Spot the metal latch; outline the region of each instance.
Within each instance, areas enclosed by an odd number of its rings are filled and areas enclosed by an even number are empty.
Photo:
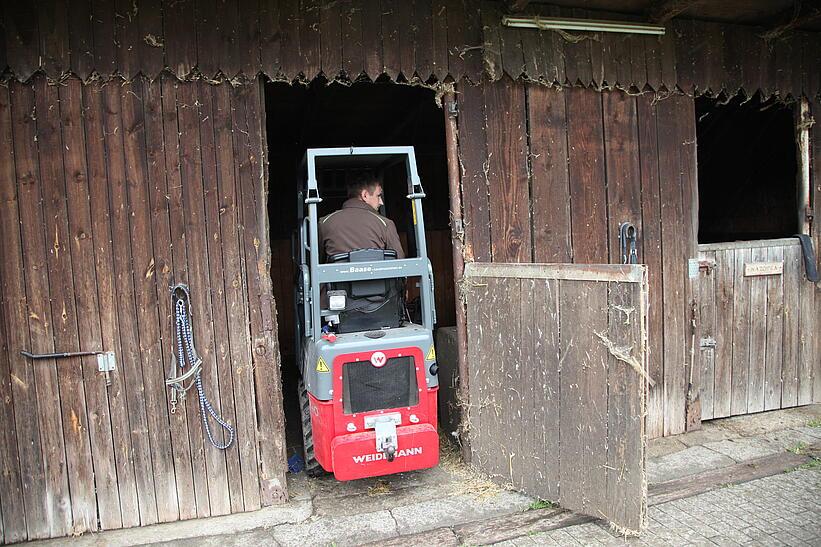
[[[114,352],[94,351],[65,352],[42,354],[36,354],[23,350],[20,354],[32,360],[57,359],[80,357],[93,355],[97,357],[97,361],[98,371],[104,373],[106,386],[110,386],[111,382],[110,373],[116,369],[116,358]]]
[[[393,461],[398,447],[398,439],[396,431],[396,426],[401,424],[401,416],[398,412],[375,416],[369,416],[364,418],[364,425],[366,429],[375,429],[375,442],[377,452],[383,453],[389,462]]]
[[[623,222],[619,228],[619,235],[622,259],[622,264],[638,264],[637,249],[637,231],[634,225],[628,222]]]
[[[705,337],[700,339],[700,349],[712,349],[716,348],[717,344],[716,340],[711,337]]]
[[[114,352],[106,352],[104,353],[98,353],[97,358],[98,372],[104,373],[106,383],[107,387],[111,385],[110,372],[113,372],[116,368],[116,358]]]

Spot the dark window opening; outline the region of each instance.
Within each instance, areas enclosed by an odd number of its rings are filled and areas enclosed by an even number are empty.
[[[291,236],[297,225],[298,166],[307,148],[361,146],[413,145],[415,149],[418,170],[427,197],[423,200],[428,254],[434,271],[437,326],[455,325],[455,308],[449,216],[449,200],[443,112],[436,102],[434,91],[422,87],[383,82],[346,85],[318,79],[307,85],[292,85],[281,82],[268,82],[265,89],[269,187],[268,213],[272,255],[271,270],[272,286],[277,305],[278,335],[282,360],[283,387],[288,453],[301,452],[300,412],[297,394],[298,371],[295,362],[294,264],[291,253]],[[385,215],[394,220],[405,250],[411,257],[416,254],[404,167],[396,166],[383,174]],[[322,199],[319,210],[321,216],[339,209],[346,197],[346,173],[329,171],[317,175]],[[414,297],[415,283],[409,280],[410,298]]]
[[[793,107],[777,100],[762,101],[758,94],[748,100],[738,95],[725,102],[720,98],[700,97],[696,100],[699,203],[699,243],[709,243],[778,238],[791,236],[797,233],[797,172],[796,137]]]

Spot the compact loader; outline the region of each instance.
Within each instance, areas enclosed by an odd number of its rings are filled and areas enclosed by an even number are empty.
[[[417,170],[413,146],[307,149],[300,169],[299,226],[295,236],[297,332],[296,353],[301,377],[299,387],[306,470],[312,476],[327,470],[339,480],[349,480],[433,467],[438,464],[437,403],[438,380],[433,335],[435,319],[433,275],[425,243],[425,227],[421,200],[425,197]],[[394,249],[356,249],[322,259],[318,237],[318,204],[322,202],[318,182],[326,170],[368,169],[378,172],[403,164],[407,175],[407,198],[411,210],[417,257],[398,259]],[[405,305],[405,282],[418,287],[420,305],[414,323]]]

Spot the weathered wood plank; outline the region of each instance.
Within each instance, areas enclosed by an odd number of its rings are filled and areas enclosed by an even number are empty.
[[[486,119],[483,86],[463,85],[458,99],[461,112],[458,119],[460,137],[459,141],[460,153],[463,174],[461,179],[465,229],[464,253],[466,262],[474,261],[491,262],[491,242],[488,194],[488,173],[485,119]]]
[[[363,65],[365,73],[374,81],[383,73],[383,46],[384,40],[382,31],[381,12],[380,0],[363,0],[361,5],[362,11],[362,33]]]
[[[259,16],[261,8],[256,0],[239,0],[238,6],[239,24],[237,35],[239,54],[239,67],[245,77],[255,80],[262,68],[261,61],[261,41],[262,31]]]
[[[676,127],[677,141],[679,145],[679,165],[682,212],[681,221],[682,225],[681,236],[683,251],[679,264],[683,269],[689,260],[697,257],[697,238],[699,217],[698,210],[698,194],[696,152],[696,133],[694,101],[686,96],[680,96],[675,103]],[[686,374],[688,385],[687,404],[685,410],[686,430],[701,429],[701,412],[699,394],[701,390],[701,368],[696,365],[697,346],[696,333],[697,328],[696,319],[696,296],[693,291],[696,285],[684,282],[685,298],[685,319]]]
[[[261,67],[262,71],[272,77],[280,75],[281,66],[281,43],[282,37],[280,21],[280,2],[261,2],[259,6],[260,36],[260,45]]]
[[[343,70],[343,49],[340,4],[335,1],[330,2],[321,2],[320,7],[321,57],[321,70],[329,80],[335,79]],[[391,78],[395,78],[395,74],[392,74]]]
[[[507,263],[506,263],[466,263],[465,268],[465,277],[519,278],[524,279],[529,278],[580,281],[616,282],[628,282],[637,283],[642,281],[644,273],[644,267],[640,265],[576,264]]]
[[[278,3],[279,22],[277,26],[279,33],[275,38],[280,44],[281,50],[279,72],[286,81],[292,81],[296,80],[301,69],[300,48],[300,17],[299,6],[300,0],[284,0]]]
[[[70,248],[65,172],[63,158],[65,145],[62,138],[58,91],[57,87],[48,85],[45,78],[36,78],[35,85],[37,132],[42,185],[41,196],[46,234],[46,243],[50,243],[47,258],[52,324],[55,348],[61,351],[78,351],[79,339],[72,273],[73,269]],[[59,384],[60,408],[64,420],[63,434],[66,450],[66,470],[71,498],[73,530],[83,532],[97,529],[97,506],[94,497],[93,474],[85,395],[83,388],[83,362],[93,366],[94,359],[75,359],[57,362],[57,376]]]
[[[503,77],[504,73],[502,58],[502,42],[500,25],[498,23],[501,19],[501,12],[499,3],[482,0],[480,7],[480,27],[482,30],[481,34],[483,42],[483,49],[482,53],[484,73],[490,81],[496,81]]]
[[[406,25],[402,22],[413,19],[413,2],[399,0],[398,6],[398,21],[395,23],[400,26],[399,58],[400,64],[400,70],[406,81],[413,79],[415,69],[415,45],[417,25]]]
[[[499,31],[502,64],[506,74],[510,76],[513,80],[519,80],[522,74],[526,72],[525,64],[525,60],[522,49],[520,30],[516,28],[506,27],[502,27]]]
[[[37,13],[37,24],[39,40],[40,67],[49,74],[59,75],[68,70],[70,66],[69,56],[68,29],[68,16],[67,3],[52,0],[39,3]]]
[[[44,490],[43,477],[43,458],[39,441],[39,425],[36,420],[24,415],[23,411],[33,413],[37,409],[32,367],[19,353],[22,348],[29,347],[29,335],[27,327],[26,298],[18,204],[18,194],[15,168],[14,143],[12,137],[12,117],[11,86],[0,87],[0,230],[4,235],[0,250],[0,279],[3,302],[0,308],[0,327],[4,332],[4,357],[0,359],[0,396],[3,402],[0,418],[3,430],[0,439],[0,456],[3,462],[0,483],[3,493],[0,506],[3,516],[3,538],[6,543],[24,541],[28,536],[27,526],[35,532],[47,525],[45,518],[45,500],[38,493]]]
[[[590,63],[590,45],[589,34],[587,37],[581,38],[577,41],[561,40],[561,52],[564,58],[566,82],[572,86],[577,86],[587,87],[592,81],[592,75]],[[586,18],[582,10],[571,8],[560,8],[559,13],[559,17],[570,18]],[[535,32],[529,29],[522,32]],[[579,36],[586,36],[583,32]]]
[[[236,168],[234,158],[230,94],[228,85],[223,84],[214,88],[214,126],[217,163],[218,195],[220,207],[220,224],[223,258],[225,293],[229,331],[228,341],[230,349],[236,412],[236,441],[240,459],[243,502],[246,511],[260,508],[260,493],[257,473],[258,465],[257,454],[255,397],[251,364],[251,352],[247,305],[248,296],[242,260]]]
[[[116,287],[111,217],[109,211],[110,204],[107,153],[108,143],[106,130],[104,122],[103,86],[98,85],[86,85],[82,87],[84,111],[83,115],[89,187],[89,210],[96,212],[91,217],[91,230],[94,240],[94,258],[93,267],[95,271],[102,349],[114,352],[120,362],[125,358],[121,346],[118,320],[119,293]],[[108,389],[108,402],[115,456],[119,505],[116,510],[122,520],[122,527],[139,526],[140,519],[134,461],[119,454],[132,454],[132,444],[125,378],[119,372],[110,376],[112,384]]]
[[[415,72],[422,81],[427,81],[433,73],[434,65],[434,60],[433,27],[432,22],[433,12],[433,0],[413,0],[413,20],[416,26],[413,45],[415,53]]]
[[[133,53],[140,49],[142,40],[139,27],[139,6],[127,0],[114,0],[114,17],[113,21],[114,31],[114,41],[116,70],[124,76],[126,80],[130,80],[136,76],[140,70],[140,61],[138,56]]]
[[[281,394],[280,359],[276,334],[277,328],[275,303],[272,296],[270,276],[270,252],[266,222],[266,201],[267,179],[263,170],[264,156],[260,111],[261,91],[256,85],[232,91],[235,160],[238,174],[238,198],[241,205],[242,245],[246,267],[253,360],[255,389],[258,405],[258,444],[261,505],[269,505],[287,500],[287,486],[285,482],[285,454],[282,407],[278,400]]]
[[[798,405],[811,404],[814,400],[813,394],[814,388],[814,376],[816,372],[816,365],[819,359],[816,347],[817,328],[816,323],[815,303],[817,290],[814,284],[808,281],[804,275],[799,280],[800,285],[799,308],[799,337],[798,360]]]
[[[299,31],[300,45],[300,70],[308,81],[312,80],[319,75],[321,71],[320,28],[320,5],[319,0],[302,0],[300,7]]]
[[[644,466],[644,407],[645,380],[626,360],[630,360],[644,369],[644,360],[642,284],[611,283],[608,288],[609,296],[609,323],[606,333],[607,341],[620,351],[624,351],[626,356],[619,357],[611,350],[607,359],[606,388],[607,411],[605,435],[606,439],[606,464],[605,468],[606,484],[606,507],[603,511],[607,520],[618,523],[622,528],[640,532],[643,527],[646,516],[646,480]]]
[[[648,374],[657,384],[649,389],[647,401],[647,434],[649,438],[663,436],[664,410],[664,343],[663,326],[664,316],[662,304],[663,300],[661,228],[661,210],[659,180],[659,161],[656,122],[657,116],[652,94],[637,96],[637,113],[641,190],[641,207],[643,234],[639,234],[640,250],[642,254],[642,262],[647,265],[649,292],[650,305],[648,311]]]
[[[538,340],[541,347],[536,346],[536,360],[542,359],[543,365],[537,368],[536,382],[533,386],[540,387],[534,410],[537,414],[537,435],[534,441],[542,448],[535,453],[541,456],[541,464],[538,470],[547,499],[558,501],[561,494],[561,472],[560,448],[561,414],[550,409],[561,408],[561,377],[563,361],[562,336],[559,330],[561,313],[560,304],[560,281],[554,280],[537,281],[537,289],[534,294],[534,301],[544,307],[534,306],[534,321],[537,326]],[[535,314],[542,315],[536,320]]]
[[[33,83],[24,85],[13,83],[11,89],[12,119],[15,164],[18,189],[18,209],[25,280],[26,313],[29,335],[27,350],[33,353],[49,353],[54,351],[53,322],[48,282],[47,237],[45,233],[45,213],[41,204],[47,194],[47,183],[40,172],[37,143],[39,138],[37,124],[36,94]],[[55,360],[47,360],[31,364],[32,374],[23,373],[24,382],[34,398],[34,405],[30,406],[28,420],[38,420],[40,451],[43,463],[42,471],[36,467],[31,470],[43,475],[31,477],[32,485],[41,487],[31,494],[44,499],[39,503],[26,496],[27,508],[30,501],[36,512],[42,506],[41,522],[36,521],[37,512],[28,519],[29,539],[70,534],[72,519],[68,480],[64,472],[67,466],[60,406],[52,403],[59,400],[58,377]],[[23,459],[30,455],[37,457],[36,453],[22,455]]]
[[[70,71],[85,81],[90,77],[95,67],[95,61],[93,43],[93,31],[92,0],[79,0],[71,3],[71,7],[68,11],[69,46],[70,58]],[[0,59],[0,64],[4,64],[5,59]]]
[[[340,4],[342,21],[343,64],[345,75],[351,81],[356,80],[364,70],[364,54],[362,38],[362,0],[342,0]]]
[[[604,147],[602,121],[602,99],[599,92],[582,88],[570,88],[566,90],[568,135],[569,174],[571,198],[571,219],[573,239],[573,260],[577,263],[606,263],[608,258],[607,221],[607,212]]]
[[[197,67],[204,77],[208,79],[214,79],[220,67],[220,53],[221,43],[220,32],[223,27],[217,13],[217,5],[220,0],[198,0],[196,14],[194,20],[196,32],[197,56]]]
[[[218,397],[214,396],[211,400],[218,400],[222,417],[233,427],[237,422],[233,381],[231,355],[225,289],[225,269],[223,263],[223,241],[221,237],[220,220],[222,207],[218,185],[218,161],[216,156],[215,133],[215,112],[211,85],[203,82],[197,82],[198,102],[200,106],[200,135],[205,212],[203,229],[208,248],[208,265],[210,302],[212,310],[212,322],[214,337],[215,371],[219,392]],[[230,513],[243,511],[243,501],[239,454],[237,450],[224,451],[230,506]],[[216,437],[228,440],[220,429]]]
[[[709,339],[716,340],[717,276],[717,269],[706,272],[701,272],[698,278],[692,281],[698,285],[698,290],[694,292],[698,306],[698,328],[696,340],[696,360],[694,366],[699,366],[701,373],[701,384],[698,394],[701,404],[701,420],[708,420],[714,418],[714,403],[716,387],[715,383],[716,351],[715,347],[700,347],[700,340]],[[716,252],[699,253],[699,258],[716,261]]]
[[[139,3],[138,21],[139,25],[139,46],[130,52],[139,61],[138,70],[146,77],[153,79],[164,69],[164,42],[162,4],[162,0],[144,0]],[[232,57],[237,61],[240,57],[236,52]],[[230,21],[229,24],[232,28],[236,25],[236,21]]]
[[[449,8],[448,4],[448,0],[434,0],[432,7],[432,28],[433,44],[432,55],[433,73],[439,83],[444,81],[448,75],[449,58],[448,51],[449,32],[448,25],[449,21],[448,12]]]
[[[198,63],[198,58],[196,34],[195,0],[180,0],[173,2],[164,2],[163,9],[166,30],[173,27],[173,32],[168,32],[163,36],[166,59],[166,64],[177,77],[182,79],[189,74]],[[263,35],[261,42],[262,48],[267,45]],[[272,3],[267,9],[275,9],[276,3]],[[170,28],[169,21],[173,21],[174,25]],[[95,50],[97,47],[97,42],[95,37]],[[275,69],[272,74],[276,73]]]
[[[679,96],[673,96],[657,103],[657,118],[661,221],[661,236],[663,253],[662,266],[664,274],[663,288],[664,326],[664,391],[665,395],[664,424],[664,435],[682,433],[685,428],[685,403],[687,391],[687,381],[686,370],[690,340],[687,317],[689,310],[686,299],[686,262],[687,256],[682,235],[684,231],[684,214],[681,187],[681,166],[679,160],[681,145],[678,132],[679,112],[677,102],[689,99]]]
[[[784,276],[780,275],[766,276],[767,282],[766,343],[764,385],[764,410],[771,410],[781,408],[782,376],[782,362],[784,342],[783,330],[784,320]],[[771,262],[784,263],[784,249],[778,248],[769,248],[766,259]]]
[[[131,437],[133,463],[136,475],[140,525],[158,523],[157,504],[152,465],[147,404],[143,394],[145,389],[141,363],[139,330],[131,246],[130,214],[128,198],[128,177],[126,165],[122,98],[124,93],[118,84],[104,86],[103,110],[107,149],[106,154],[114,267],[114,281],[118,298],[116,306],[121,346],[120,365],[117,376],[121,376],[126,396],[126,408],[119,408],[117,412],[127,412]]]
[[[446,40],[444,45],[447,61],[447,73],[456,81],[465,74],[465,49],[467,45],[466,40],[467,36],[466,32],[468,24],[465,4],[463,0],[444,0],[446,20]],[[390,40],[384,40],[386,48]]]
[[[564,92],[540,85],[527,85],[529,110],[530,144],[529,150],[531,161],[534,258],[536,262],[572,263],[572,245],[567,140],[567,116]]]
[[[637,229],[637,240],[643,233],[641,210],[641,198],[639,148],[637,129],[637,107],[635,98],[620,91],[602,92],[604,128],[605,167],[607,175],[607,226],[609,245],[609,263],[622,263],[619,234],[621,223],[631,222]],[[637,252],[641,250],[641,242],[637,241]],[[643,256],[638,256],[638,262],[643,263]]]
[[[800,247],[796,246],[784,248],[783,299],[784,314],[783,319],[783,349],[781,357],[782,366],[781,377],[781,407],[784,408],[796,406],[798,394],[798,375],[799,321],[799,305],[800,285],[803,280],[803,262]]]
[[[166,165],[166,158],[172,151],[178,158],[176,145],[178,137],[176,118],[176,104],[174,95],[163,97],[162,80],[145,83],[142,93],[144,104],[147,169],[148,201],[152,229],[154,270],[152,277],[157,291],[157,308],[163,364],[152,376],[152,381],[161,382],[170,371],[175,351],[173,313],[168,288],[175,284],[174,248],[169,210],[170,202],[169,197],[179,190],[179,166]],[[173,464],[173,485],[176,496],[175,509],[179,518],[191,518],[196,515],[196,508],[188,432],[184,412],[171,412],[168,390],[162,382],[158,390],[158,407],[167,425],[160,432],[166,431],[170,437],[162,440],[170,447]],[[169,182],[176,185],[177,190],[169,190]],[[167,123],[171,132],[165,134],[164,123]],[[186,254],[178,252],[180,260],[184,260]]]
[[[239,25],[246,20],[252,21],[256,16],[257,6],[248,6],[248,11],[238,12],[238,1],[217,0],[214,19],[209,40],[214,42],[217,49],[216,54],[216,69],[228,78],[234,78],[240,73],[243,53],[240,49],[240,30]]]
[[[792,470],[810,461],[810,456],[781,452],[768,456],[758,458],[734,465],[704,472],[699,474],[652,485],[649,490],[648,505],[654,506],[693,496],[722,487],[734,485],[774,475]]]
[[[698,249],[704,251],[717,251],[743,249],[752,249],[778,247],[799,247],[798,239],[792,238],[784,238],[763,240],[741,241],[715,243],[699,244]]]
[[[527,142],[524,86],[506,79],[500,82],[485,87],[485,104],[488,112],[493,114],[487,118],[488,174],[489,191],[491,244],[493,260],[503,262],[528,262],[532,260],[532,247],[527,164]]]
[[[561,400],[561,416],[574,418],[561,420],[560,429],[560,467],[561,481],[559,502],[562,506],[587,513],[605,507],[607,491],[606,485],[607,445],[607,368],[608,352],[595,333],[606,333],[608,326],[608,286],[604,284],[593,285],[562,280],[559,284],[560,298],[559,302],[562,339]]]
[[[734,311],[732,353],[732,388],[731,415],[747,414],[749,378],[750,354],[750,321],[751,317],[750,296],[750,284],[748,279],[743,276],[744,265],[751,255],[751,251],[740,249],[733,252],[735,266],[733,288],[734,286]]]
[[[735,310],[735,265],[734,250],[715,251],[716,268],[714,272],[715,280],[715,290],[714,335],[716,346],[713,353],[714,363],[714,378],[713,417],[718,418],[730,416],[733,391],[734,314]]]
[[[93,266],[95,262],[94,235],[91,216],[90,199],[83,121],[84,112],[82,82],[72,77],[59,89],[60,121],[63,131],[63,139],[69,239],[72,268],[79,351],[94,351],[103,349],[96,270]],[[122,526],[118,491],[116,461],[108,396],[104,377],[96,372],[96,357],[82,358],[83,382],[87,404],[89,444],[88,448],[93,464],[93,483],[96,499],[88,500],[98,511],[89,528],[97,529],[97,518],[103,530]],[[93,499],[94,493],[85,492]]]
[[[219,414],[223,406],[220,396],[211,303],[211,281],[208,269],[210,258],[207,235],[204,194],[203,161],[200,126],[201,113],[197,82],[182,83],[178,89],[178,108],[181,133],[188,137],[180,140],[180,155],[185,217],[189,230],[186,235],[189,283],[191,293],[192,323],[197,350],[202,359],[202,380],[205,393]],[[211,515],[230,513],[230,505],[225,455],[209,444],[204,431],[200,431],[204,459],[207,471],[206,489]],[[214,437],[219,442],[224,442],[223,431],[212,422]],[[189,431],[193,424],[189,413]],[[202,430],[199,416],[197,429]]]
[[[122,87],[122,128],[126,176],[131,262],[137,319],[137,331],[139,336],[141,367],[137,372],[140,378],[141,397],[144,397],[147,411],[147,432],[151,454],[151,463],[155,477],[162,478],[154,484],[157,515],[160,523],[179,519],[176,485],[173,480],[161,480],[174,475],[173,457],[168,429],[164,363],[158,312],[158,297],[168,297],[165,291],[159,291],[154,279],[156,267],[149,194],[150,181],[148,177],[144,110],[145,96],[144,90],[145,80],[139,79]]]
[[[4,2],[3,7],[3,22],[5,38],[6,57],[11,65],[12,70],[19,81],[27,81],[40,66],[40,58],[37,7],[35,3],[25,2]]]
[[[768,307],[767,302],[767,278],[763,276],[747,277],[750,288],[750,341],[747,413],[764,411],[764,394],[767,324]],[[767,260],[768,253],[767,249],[753,249],[750,262],[763,262]]]
[[[163,196],[167,203],[171,234],[172,266],[171,283],[188,283],[188,252],[185,245],[187,226],[184,214],[183,191],[179,141],[181,133],[177,104],[177,83],[173,78],[163,77],[161,81],[163,112],[162,118],[165,156],[166,187]],[[202,482],[205,466],[200,452],[196,452],[196,439],[200,429],[199,410],[195,404],[190,405],[180,401],[169,419],[174,448],[174,464],[181,519],[188,519],[207,514],[207,500],[203,500],[205,486]],[[170,295],[166,295],[170,323],[172,315]],[[175,344],[173,335],[169,340],[169,344]]]
[[[461,0],[464,6],[465,20],[465,38],[463,43],[455,45],[460,48],[458,55],[464,58],[465,62],[463,75],[466,79],[475,84],[479,84],[482,78],[483,71],[482,38],[482,26],[480,12],[474,0]],[[458,82],[461,78],[452,72],[453,79]],[[453,45],[453,41],[449,39],[449,42]]]

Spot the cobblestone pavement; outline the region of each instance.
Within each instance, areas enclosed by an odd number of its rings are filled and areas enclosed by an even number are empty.
[[[496,544],[505,547],[561,545],[612,545],[651,546],[708,545],[821,546],[821,468],[799,470],[763,478],[743,484],[721,488],[693,497],[653,506],[648,509],[648,527],[641,538],[626,539],[612,535],[603,524],[592,523],[551,531]]]

